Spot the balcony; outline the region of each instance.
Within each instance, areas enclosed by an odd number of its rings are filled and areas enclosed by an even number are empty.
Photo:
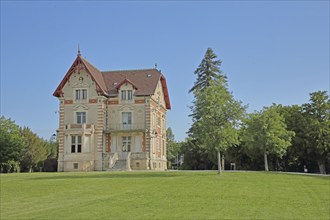
[[[144,123],[126,124],[121,123],[119,124],[110,124],[106,130],[105,132],[107,133],[114,132],[121,132],[126,131],[130,132],[135,131],[145,131],[145,125]]]
[[[68,133],[82,134],[83,133],[91,134],[93,133],[95,128],[94,124],[69,124],[65,125],[65,131]]]

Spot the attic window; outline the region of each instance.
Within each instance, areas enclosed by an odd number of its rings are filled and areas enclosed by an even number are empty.
[[[147,78],[151,78],[152,76],[152,74],[147,74]]]

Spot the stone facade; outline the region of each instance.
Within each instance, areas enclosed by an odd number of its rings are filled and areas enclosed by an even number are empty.
[[[115,169],[126,170],[167,170],[166,151],[166,112],[170,107],[165,77],[156,69],[101,72],[78,54],[77,58],[54,93],[59,100],[59,126],[57,134],[59,144],[58,171],[102,171]]]

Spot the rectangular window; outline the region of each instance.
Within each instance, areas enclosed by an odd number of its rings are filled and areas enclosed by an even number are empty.
[[[121,100],[126,100],[126,90],[122,90],[121,93]]]
[[[78,163],[73,163],[73,169],[78,169]]]
[[[127,100],[132,100],[132,90],[127,90]]]
[[[129,129],[131,128],[132,120],[132,113],[130,112],[122,112],[122,121],[123,129]]]
[[[77,124],[85,124],[86,122],[86,112],[76,112],[76,118]]]
[[[87,89],[78,89],[76,90],[75,91],[75,100],[87,100]]]
[[[80,100],[80,90],[75,90],[75,98],[76,100]]]
[[[87,89],[82,89],[82,99],[85,100],[87,99]]]
[[[80,136],[72,135],[71,138],[71,153],[81,153],[82,151],[82,136]]]
[[[81,136],[77,136],[77,152],[80,153],[81,153],[82,143],[81,145],[82,140],[81,142],[82,137]]]
[[[130,152],[131,150],[131,136],[123,136],[122,139],[122,151],[125,152]]]
[[[75,136],[71,136],[71,153],[75,153]]]

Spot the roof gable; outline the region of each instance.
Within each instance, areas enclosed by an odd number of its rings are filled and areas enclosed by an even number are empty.
[[[82,70],[84,70],[90,75],[92,79],[96,84],[96,88],[98,93],[102,94],[107,96],[107,89],[103,80],[103,78],[101,72],[95,67],[87,61],[86,60],[82,58],[80,54],[79,53],[77,57],[71,66],[63,79],[53,94],[53,96],[59,97],[63,96],[63,94],[62,90],[64,86],[74,72],[78,72]]]
[[[138,89],[137,88],[131,81],[126,78],[127,79],[125,79],[120,83],[116,86],[117,91],[123,84],[127,83],[131,84],[134,89]]]
[[[64,96],[62,90],[64,86],[74,72],[78,72],[81,70],[85,70],[89,74],[96,85],[97,92],[102,95],[109,96],[118,96],[118,88],[125,83],[130,83],[136,90],[134,94],[136,96],[150,96],[154,94],[158,83],[160,80],[162,87],[167,110],[168,109],[171,109],[168,91],[165,77],[156,69],[127,70],[113,71],[106,71],[102,72],[83,58],[81,56],[79,52],[77,57],[61,82],[53,94],[53,96],[60,97]]]

